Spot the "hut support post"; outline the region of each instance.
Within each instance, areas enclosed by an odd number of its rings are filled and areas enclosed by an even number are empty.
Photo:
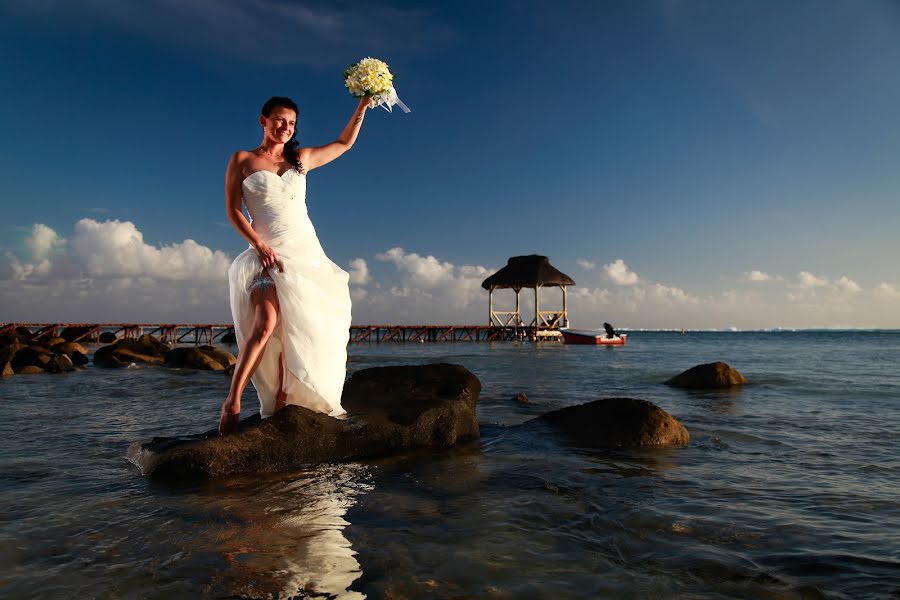
[[[493,292],[493,286],[489,290],[489,325],[494,325],[493,297],[492,299]]]
[[[515,315],[516,320],[515,324],[517,328],[522,324],[520,309],[520,294],[521,288],[518,287],[514,288],[516,299],[515,307],[516,317]]]
[[[564,327],[569,327],[567,312],[567,286],[560,286],[562,290],[563,300],[563,309],[562,322]]]

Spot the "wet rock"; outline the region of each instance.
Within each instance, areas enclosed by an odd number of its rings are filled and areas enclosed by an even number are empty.
[[[30,340],[32,336],[32,331],[27,327],[23,326],[19,326],[15,328],[15,333],[18,335]]]
[[[230,332],[223,335],[220,339],[222,344],[236,344],[237,340],[236,336],[234,332]]]
[[[514,395],[513,400],[521,404],[528,404],[529,400],[527,396],[524,392],[520,392],[515,397]]]
[[[58,344],[66,342],[65,338],[59,337],[55,337],[44,340],[44,342],[47,346],[51,347]]]
[[[118,339],[114,333],[110,332],[102,332],[99,336],[98,342],[108,344],[115,343]]]
[[[529,422],[536,422],[548,424],[574,445],[592,448],[632,448],[689,444],[690,437],[686,428],[667,412],[647,400],[628,398],[607,398],[546,413]]]
[[[44,364],[43,369],[45,372],[54,373],[59,373],[68,372],[74,370],[74,365],[72,360],[65,354],[53,354],[48,361]]]
[[[52,350],[56,353],[65,355],[69,357],[74,365],[83,365],[89,362],[87,357],[88,351],[80,344],[76,342],[63,342],[52,346]]]
[[[289,406],[272,417],[262,420],[257,414],[242,421],[237,433],[222,438],[214,431],[182,438],[154,438],[149,441],[132,443],[127,456],[145,475],[162,479],[196,480],[245,473],[268,473],[295,469],[310,463],[350,460],[395,453],[416,448],[445,448],[480,435],[474,410],[481,387],[478,378],[461,366],[445,364],[373,368],[355,372],[345,385],[342,403],[349,415],[344,419],[337,419],[297,406]]]
[[[234,363],[224,369],[223,373],[227,376],[229,377],[233,376],[235,368],[235,367]]]
[[[711,363],[699,365],[687,370],[665,382],[669,386],[692,389],[707,389],[729,387],[750,383],[743,375],[724,362]]]
[[[94,364],[101,367],[112,368],[125,367],[132,363],[145,364],[162,364],[170,347],[156,338],[146,334],[135,340],[120,340],[113,344],[99,348],[94,354]]]
[[[26,374],[24,375],[33,374],[37,374],[46,372],[41,367],[28,365],[15,369],[15,374]]]
[[[54,353],[48,349],[44,348],[36,343],[31,345],[20,347],[11,358],[12,367],[17,371],[22,368],[28,366],[40,367],[43,371],[45,365],[52,360]]]
[[[165,362],[167,366],[184,367],[205,370],[221,371],[235,363],[237,359],[229,353],[218,349],[212,346],[202,346],[198,347],[179,347],[171,349],[165,356]]]
[[[5,361],[3,364],[2,369],[0,369],[0,377],[9,377],[15,374],[13,367],[9,361]]]

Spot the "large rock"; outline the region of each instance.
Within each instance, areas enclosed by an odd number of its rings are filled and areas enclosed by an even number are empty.
[[[665,384],[676,387],[692,389],[706,389],[730,387],[750,383],[743,375],[724,362],[714,362],[716,363],[703,364],[693,367],[666,381]]]
[[[228,367],[235,364],[236,358],[229,353],[208,345],[197,347],[177,347],[170,350],[165,357],[165,362],[167,366],[183,367],[207,370],[223,371]]]
[[[75,365],[83,365],[89,362],[87,357],[88,351],[80,344],[76,342],[63,342],[51,346],[54,352],[68,356]]]
[[[220,339],[221,343],[226,344],[232,345],[237,343],[236,333],[232,332],[228,332],[223,335]]]
[[[9,377],[15,374],[13,367],[9,361],[2,362],[2,369],[0,369],[0,377]]]
[[[101,367],[113,368],[129,366],[131,363],[162,364],[170,348],[167,344],[150,335],[145,334],[136,340],[120,340],[113,344],[99,348],[94,354],[94,364]]]
[[[545,423],[549,425],[574,445],[592,448],[630,448],[689,444],[690,437],[686,428],[667,412],[647,400],[628,398],[608,398],[549,412],[528,423]]]
[[[445,364],[419,366],[371,368],[356,372],[345,384],[342,403],[348,414],[346,419],[338,419],[297,406],[290,406],[264,421],[257,414],[241,422],[237,433],[221,438],[215,430],[184,438],[154,438],[150,441],[133,443],[128,451],[128,458],[141,469],[142,473],[153,478],[193,480],[249,473],[267,473],[297,469],[310,463],[350,460],[388,454],[421,447],[444,448],[480,436],[474,408],[482,385],[474,375],[461,366]]]
[[[98,340],[100,343],[109,344],[115,343],[118,339],[115,333],[107,331],[100,333]]]

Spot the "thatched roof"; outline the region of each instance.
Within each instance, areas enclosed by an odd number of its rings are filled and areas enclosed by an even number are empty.
[[[538,285],[549,286],[566,286],[575,284],[574,280],[552,266],[546,256],[533,255],[509,257],[507,265],[483,281],[482,286],[485,289],[497,288],[534,287]]]

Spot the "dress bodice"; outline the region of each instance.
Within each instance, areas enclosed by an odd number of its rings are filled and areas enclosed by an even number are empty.
[[[266,170],[256,171],[242,181],[243,199],[250,217],[253,228],[268,244],[276,243],[290,236],[295,243],[308,235],[316,236],[308,216],[305,199],[306,193],[306,177],[295,169],[291,169],[280,175]]]

